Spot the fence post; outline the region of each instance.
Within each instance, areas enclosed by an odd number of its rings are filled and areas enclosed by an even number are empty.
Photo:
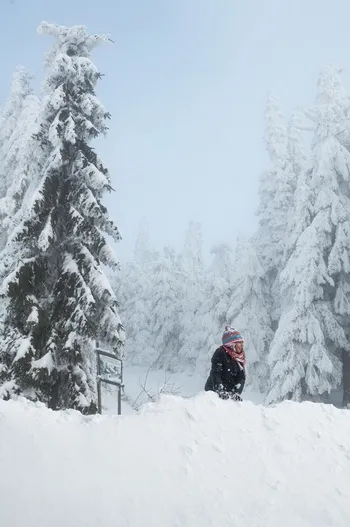
[[[116,386],[118,389],[118,415],[121,415],[122,394],[123,382],[123,361],[114,354],[102,349],[100,349],[98,340],[96,343],[96,357],[97,365],[96,369],[97,375],[97,383],[98,413],[102,414],[102,383],[104,383]],[[120,381],[116,381],[106,378],[102,378],[101,373],[101,356],[103,356],[116,360],[120,362]]]
[[[121,360],[121,375],[120,380],[121,378],[121,384],[119,385],[118,392],[118,415],[121,415],[121,404],[122,400],[121,398],[122,394],[123,382],[123,363]]]
[[[100,342],[96,341],[96,350],[97,370],[97,386],[98,406],[98,413],[102,413],[101,391],[101,367],[100,360],[99,347],[99,343]]]

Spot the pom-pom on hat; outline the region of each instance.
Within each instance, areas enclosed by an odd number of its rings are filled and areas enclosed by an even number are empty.
[[[223,345],[227,345],[238,342],[244,342],[244,340],[242,336],[239,331],[229,326],[226,326],[222,338],[222,343]]]

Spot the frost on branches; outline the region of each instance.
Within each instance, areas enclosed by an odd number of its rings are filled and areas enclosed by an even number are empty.
[[[261,175],[259,192],[260,200],[258,209],[259,223],[260,227],[256,242],[265,267],[273,282],[277,274],[283,257],[286,225],[286,218],[288,217],[296,184],[289,151],[288,130],[282,112],[281,105],[276,97],[270,96],[265,114],[266,124],[266,131],[265,136],[266,146],[271,162],[271,168]]]
[[[264,270],[253,244],[250,240],[238,238],[237,242],[232,283],[232,294],[227,312],[227,321],[239,330],[244,337],[247,360],[247,382],[257,390],[265,392],[267,383],[266,358],[269,345],[273,337],[271,327],[271,304]]]
[[[2,354],[2,397],[10,397],[13,392],[42,401],[52,408],[74,408],[86,413],[96,412],[94,345],[97,338],[114,350],[119,356],[122,352],[124,334],[119,315],[116,297],[103,271],[102,266],[117,267],[117,262],[104,236],[109,235],[117,242],[120,238],[119,231],[110,219],[102,200],[104,193],[111,190],[110,175],[90,145],[95,138],[107,131],[106,121],[109,115],[95,95],[95,87],[100,75],[90,57],[92,50],[100,43],[107,41],[107,37],[88,34],[84,27],[78,26],[67,28],[42,22],[38,32],[55,38],[55,43],[47,58],[47,74],[39,128],[36,139],[42,150],[44,158],[39,181],[29,213],[18,226],[7,251],[17,253],[17,265],[3,281],[2,292],[8,305],[6,315],[3,319]]]
[[[30,84],[31,78],[27,71],[22,67],[18,66],[13,74],[9,97],[4,107],[1,111],[0,118],[0,197],[3,197],[6,192],[8,184],[8,180],[11,176],[4,169],[4,161],[7,156],[8,147],[10,139],[18,124],[19,118],[23,109],[23,105],[26,99],[32,92]]]
[[[14,72],[10,95],[0,118],[0,241],[0,250],[4,247],[8,237],[18,221],[18,212],[22,205],[25,196],[34,178],[32,171],[37,153],[37,149],[32,136],[36,131],[36,123],[40,105],[38,98],[32,94],[32,90],[30,85],[31,77],[24,68],[18,67]]]
[[[198,357],[203,352],[200,342],[200,338],[202,333],[201,322],[198,312],[199,307],[205,300],[203,296],[204,274],[202,250],[203,245],[202,238],[202,225],[198,222],[190,221],[185,236],[184,246],[179,258],[178,280],[179,288],[179,300],[180,322],[178,350],[178,361],[177,366],[178,370],[183,371],[187,369],[194,371]]]
[[[203,294],[199,304],[196,318],[199,329],[196,334],[198,354],[196,362],[196,371],[206,377],[211,366],[211,357],[220,344],[224,328],[227,323],[227,313],[232,290],[232,250],[226,243],[220,243],[212,247],[211,252],[213,259],[207,272],[206,270],[203,287]]]
[[[300,233],[281,277],[285,301],[283,313],[270,351],[271,383],[268,400],[272,401],[288,398],[296,399],[324,397],[341,383],[341,359],[349,354],[350,347],[346,332],[350,311],[349,295],[350,289],[350,226],[349,221],[350,199],[350,155],[347,147],[349,136],[349,100],[342,87],[337,72],[331,68],[327,68],[320,73],[318,85],[318,94],[315,107],[310,114],[315,128],[311,167],[305,175],[299,179],[300,186],[297,190],[295,206],[295,226]]]
[[[152,275],[152,291],[150,303],[150,324],[149,328],[151,333],[154,347],[157,352],[156,367],[165,368],[176,372],[178,359],[177,354],[179,346],[179,337],[181,313],[179,309],[179,295],[175,263],[175,254],[169,247],[165,247],[162,254],[155,260]]]
[[[266,125],[265,138],[266,146],[271,162],[271,167],[263,173],[260,179],[259,196],[259,204],[257,212],[259,219],[259,228],[255,237],[254,243],[262,262],[269,293],[274,301],[271,307],[272,324],[276,325],[280,314],[280,304],[278,278],[283,262],[285,248],[286,230],[296,183],[292,160],[290,153],[289,132],[282,112],[282,108],[278,99],[273,95],[269,97],[265,115]]]
[[[124,352],[126,363],[136,365],[150,366],[157,356],[154,344],[154,337],[150,331],[153,295],[153,273],[158,256],[151,245],[147,222],[143,220],[136,240],[134,252],[134,260],[126,262],[112,280],[114,289],[120,302],[120,314],[125,323],[126,338]]]
[[[129,363],[137,365],[149,365],[154,360],[156,353],[153,344],[153,339],[150,333],[150,319],[151,313],[150,308],[152,295],[151,282],[152,278],[151,273],[151,263],[140,264],[134,261],[127,263],[123,266],[116,285],[121,305],[121,315],[125,323],[126,338],[125,345],[125,360]]]

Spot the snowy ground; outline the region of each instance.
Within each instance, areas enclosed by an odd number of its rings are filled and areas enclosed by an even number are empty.
[[[285,402],[275,407],[266,407],[247,402],[220,401],[213,393],[202,393],[190,398],[163,396],[159,402],[146,405],[135,415],[83,417],[75,411],[55,412],[26,401],[0,402],[0,527],[294,527],[348,527],[350,523],[350,412],[328,405]]]
[[[125,395],[122,404],[122,415],[133,413],[144,403],[155,401],[163,394],[179,395],[186,398],[197,394],[203,391],[206,378],[196,374],[191,375],[185,372],[170,374],[162,370],[149,370],[146,368],[131,366],[125,366],[124,373]],[[112,415],[117,414],[117,392],[116,388],[104,385],[102,393],[103,412]],[[263,400],[260,394],[253,392],[247,387],[243,392],[244,399],[258,404]]]

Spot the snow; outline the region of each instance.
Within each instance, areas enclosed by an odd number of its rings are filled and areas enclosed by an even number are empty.
[[[323,404],[283,402],[273,407],[265,407],[248,402],[220,401],[215,394],[202,392],[190,399],[164,395],[159,402],[147,405],[136,415],[85,417],[75,411],[54,412],[41,405],[23,400],[0,402],[0,526],[53,527],[181,527],[250,527],[254,526],[283,527],[347,527],[350,522],[350,488],[348,484],[350,469],[350,413]]]
[[[50,244],[50,238],[52,241],[53,237],[53,232],[51,218],[51,213],[50,212],[46,221],[45,226],[40,235],[38,239],[38,247],[41,251],[45,251],[49,248]]]
[[[21,359],[29,352],[30,352],[32,346],[30,337],[25,337],[27,338],[23,338],[19,346],[16,354],[15,361],[17,361]]]
[[[150,368],[124,363],[123,378],[125,387],[123,396],[122,409],[122,413],[134,413],[146,403],[158,400],[161,395],[180,395],[185,398],[189,398],[197,394],[203,390],[207,377],[197,371],[197,372],[184,371],[170,372],[160,369]],[[106,385],[102,385],[102,402],[103,412],[112,415],[117,413],[117,388]],[[255,390],[249,384],[245,386],[243,395],[245,400],[258,404],[263,402],[263,395]]]
[[[51,352],[47,352],[43,357],[37,360],[31,362],[32,368],[38,369],[47,369],[49,373],[53,370],[54,365],[52,356]]]
[[[32,323],[37,324],[39,321],[39,315],[37,306],[33,305],[31,309],[31,312],[27,319],[27,323]],[[29,295],[27,296],[31,297],[34,295]],[[34,301],[36,301],[35,297],[34,296]]]

